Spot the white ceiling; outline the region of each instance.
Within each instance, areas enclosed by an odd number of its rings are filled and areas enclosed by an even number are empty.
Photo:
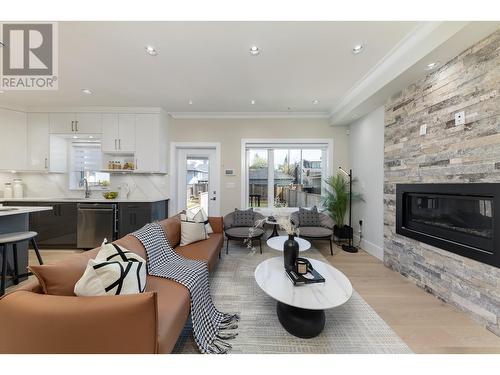
[[[59,27],[60,32],[59,53],[59,90],[40,92],[6,92],[0,95],[0,102],[25,106],[146,106],[162,107],[169,112],[313,112],[328,115],[336,103],[409,33],[417,26],[418,22],[60,22]],[[144,47],[149,44],[155,46],[160,53],[155,57],[145,54]],[[351,54],[352,46],[362,42],[366,46],[363,53],[356,55]],[[261,52],[259,56],[250,56],[249,49],[252,44],[257,44]],[[89,96],[81,93],[81,88],[91,88],[95,94]],[[249,104],[252,99],[256,101],[255,105]],[[319,103],[313,104],[315,98]]]

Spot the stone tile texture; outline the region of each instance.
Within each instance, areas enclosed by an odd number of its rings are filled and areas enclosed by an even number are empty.
[[[397,183],[455,183],[500,182],[500,29],[491,35],[468,49],[441,67],[388,100],[385,109],[384,214],[384,262],[386,266],[402,274],[430,293],[466,312],[500,337],[500,269],[419,242],[395,233],[395,187]],[[465,110],[465,125],[454,125],[454,113]],[[427,135],[419,136],[419,130],[422,124],[427,124]]]

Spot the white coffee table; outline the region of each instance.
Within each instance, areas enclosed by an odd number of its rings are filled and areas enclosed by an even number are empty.
[[[328,264],[317,260],[308,258],[312,265],[325,279],[324,283],[309,284],[294,286],[285,273],[282,256],[265,260],[258,265],[255,271],[255,279],[260,288],[268,295],[277,301],[277,314],[280,322],[285,329],[293,335],[302,338],[311,338],[316,336],[323,330],[325,323],[325,315],[324,310],[333,308],[342,305],[350,299],[353,290],[349,279],[340,271]]]
[[[283,251],[285,241],[288,240],[288,236],[276,236],[278,237],[274,237],[270,238],[266,241],[267,245],[273,249],[280,251]],[[310,242],[304,239],[299,237],[295,237],[295,241],[299,244],[299,251],[304,251],[309,250],[311,246]]]

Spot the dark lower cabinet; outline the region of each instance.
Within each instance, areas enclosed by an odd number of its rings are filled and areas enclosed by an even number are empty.
[[[119,230],[118,237],[120,238],[142,227],[146,224],[155,221],[159,221],[168,217],[168,200],[164,201],[149,203],[119,203],[118,208],[118,232]]]
[[[76,248],[77,242],[77,229],[78,223],[77,206],[77,202],[18,202],[13,201],[2,203],[7,206],[51,206],[54,210],[31,213],[29,221],[29,229],[38,232],[37,240],[38,244],[41,248],[62,249],[71,249]],[[150,222],[163,220],[168,217],[168,200],[149,203],[118,203],[118,239],[140,228]]]
[[[77,204],[73,202],[13,202],[4,202],[4,205],[13,206],[51,206],[53,209],[49,211],[35,212],[30,214],[29,225],[30,230],[38,232],[37,241],[38,245],[43,248],[76,248]]]

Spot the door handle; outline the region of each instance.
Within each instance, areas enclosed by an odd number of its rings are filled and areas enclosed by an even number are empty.
[[[75,122],[76,131],[78,132],[79,131],[78,126],[79,121],[77,119]]]
[[[121,139],[118,139],[119,150],[121,150]]]
[[[48,169],[48,158],[45,158],[44,161],[44,165],[45,169]]]
[[[216,201],[216,197],[214,197],[209,200]]]
[[[74,121],[71,121],[71,131],[74,132],[75,131],[74,128]]]
[[[114,149],[117,150],[117,139],[115,139],[114,142]]]

